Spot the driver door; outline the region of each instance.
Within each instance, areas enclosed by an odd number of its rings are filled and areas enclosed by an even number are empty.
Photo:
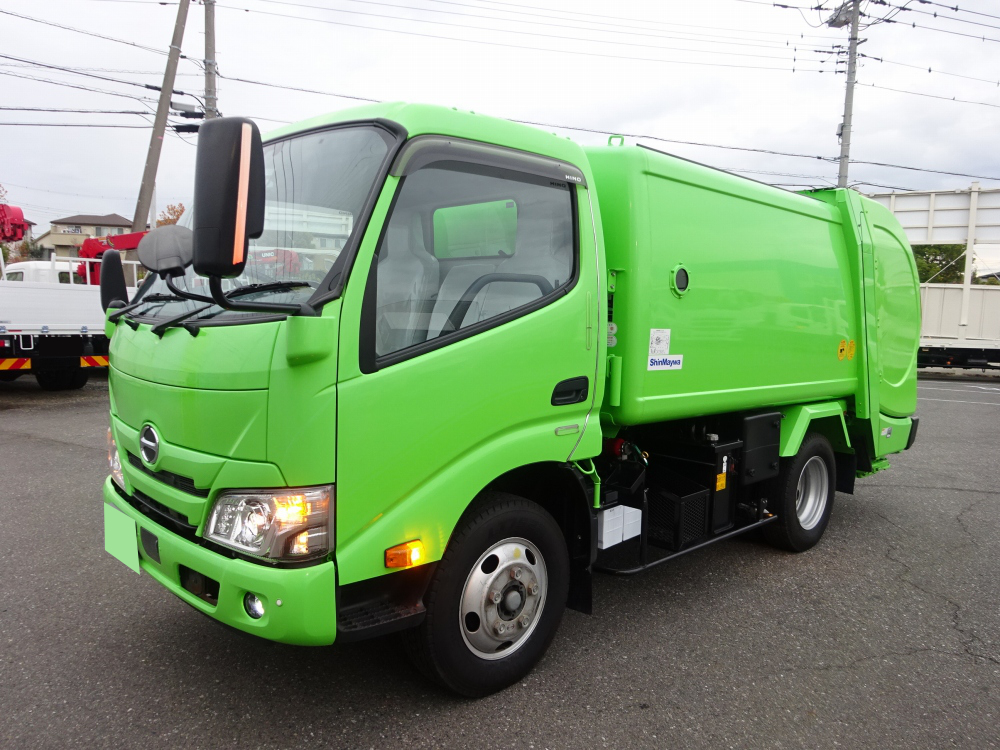
[[[420,538],[429,562],[441,557],[455,523],[470,501],[494,479],[517,467],[543,461],[566,462],[581,443],[594,402],[598,349],[593,321],[598,320],[596,240],[585,186],[538,172],[536,158],[527,166],[498,159],[428,160],[393,184],[391,177],[379,204],[388,214],[378,238],[366,235],[344,297],[338,412],[337,556],[341,584],[385,574],[384,553],[390,546]],[[599,438],[600,427],[595,413],[588,429]]]

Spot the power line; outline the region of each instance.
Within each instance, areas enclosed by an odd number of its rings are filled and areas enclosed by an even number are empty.
[[[583,42],[707,54],[718,54],[788,60],[788,55],[765,55],[740,52],[722,52],[715,50],[701,50],[635,42],[575,37],[514,29],[500,29],[445,21],[405,18],[398,16],[318,6],[287,0],[259,0],[274,5],[305,8],[314,10],[365,16],[376,18],[413,22],[433,25],[522,35],[578,42]],[[368,5],[376,5],[401,9],[501,21],[507,23],[521,23],[516,19],[511,19],[452,11],[444,11],[379,2],[375,0],[350,0]],[[670,36],[658,34],[640,33],[639,36],[679,40],[688,42],[734,46],[762,47],[768,49],[788,49],[788,46],[732,41],[715,41],[711,39],[694,39],[682,36]],[[635,35],[635,33],[550,23],[538,22],[538,25],[578,29],[598,33],[613,33]],[[802,53],[825,52],[827,50],[804,49]],[[792,48],[792,52],[799,53],[798,48]],[[820,62],[809,58],[809,62]],[[723,40],[727,37],[716,37]]]
[[[897,9],[901,12],[907,12],[930,16],[938,19],[973,25],[993,29],[1000,29],[1000,26],[964,19],[942,15],[935,11],[927,11],[905,6],[894,5],[886,0],[870,0],[875,4]],[[948,8],[954,10],[954,8]]]
[[[16,187],[31,191],[42,192],[61,195],[68,195],[77,197],[98,198],[110,200],[129,200],[129,198],[121,197],[86,194],[82,194],[42,189],[4,181],[3,185],[6,187]]]
[[[539,127],[552,128],[604,135],[620,135],[631,138],[653,140],[660,142],[692,146],[815,160],[836,163],[839,159],[835,157],[788,152],[766,149],[673,139],[645,134],[635,134],[527,120],[509,118],[514,122]],[[384,100],[319,90],[227,76],[221,76],[228,80],[249,84],[360,101],[380,103]],[[861,160],[851,159],[850,163],[885,167],[952,176],[957,176],[994,181],[1000,181],[1000,177],[956,172]]]
[[[1000,104],[991,103],[979,101],[960,99],[956,97],[950,97],[894,88],[873,84],[858,83],[858,85],[899,93],[954,102],[970,104],[994,108],[1000,108]]]
[[[987,83],[996,86],[1000,87],[1000,81],[980,78],[966,75],[947,72],[933,69],[932,67],[913,64],[904,63],[858,52],[858,56],[882,63],[906,67],[940,75]]]
[[[523,17],[544,18],[561,21],[562,23],[550,23],[539,21],[529,21],[532,25],[554,26],[558,28],[567,28],[606,33],[627,34],[631,36],[645,36],[659,38],[678,38],[670,35],[651,33],[648,23],[642,26],[634,26],[610,21],[606,15],[602,21],[595,21],[522,11],[509,11],[501,9],[485,8],[481,5],[459,2],[452,0],[430,0],[428,1],[451,6],[471,8],[480,10],[501,12]],[[523,21],[519,18],[508,18],[446,10],[441,10],[388,3],[377,0],[345,0],[350,2],[426,12],[502,21],[509,23],[519,23]],[[684,34],[730,40],[739,39],[760,42],[769,41],[767,45],[760,44],[755,46],[767,46],[784,47],[776,40],[763,40],[741,35],[735,36],[663,29],[671,34]],[[746,33],[746,30],[729,28],[668,23],[664,25],[686,28],[708,29],[712,31],[734,31]],[[566,25],[566,21],[597,25],[599,28]],[[259,0],[276,4],[297,5],[303,4],[279,0]],[[320,6],[302,5],[319,10],[336,10]],[[781,32],[769,32],[780,35],[787,36]],[[614,27],[626,30],[617,32]],[[807,42],[814,45],[818,42]]]
[[[67,67],[54,65],[32,60],[25,59],[3,54],[0,54],[0,58],[12,60],[42,68],[49,69],[104,81],[133,86],[155,91],[160,91],[162,87],[151,84],[135,82],[72,69]],[[184,96],[193,95],[175,89],[170,92],[175,95]]]
[[[958,7],[957,5],[951,6],[931,0],[917,0],[918,3],[940,7],[957,12],[962,12],[995,19],[1000,20],[1000,16],[990,14]]]
[[[89,124],[67,123],[51,123],[29,122],[0,122],[0,126],[49,127],[99,128],[150,129],[152,125],[105,124]]]
[[[771,35],[788,36],[783,32],[723,27],[707,26],[660,21],[646,18],[624,17],[615,17],[620,20],[637,22],[644,25],[635,27],[621,24],[611,24],[626,28],[645,29],[651,24],[666,26],[677,26],[691,28],[699,28]],[[530,10],[540,10],[540,8],[496,0],[480,0],[481,3],[518,8],[518,11],[505,11],[498,8],[497,12],[518,13],[527,16],[560,19],[562,16],[552,16],[526,12]],[[591,23],[600,24],[602,28],[609,23],[607,14],[591,13],[547,8],[543,9],[569,15],[594,17],[601,20],[587,22]],[[447,0],[428,0],[436,3],[476,8],[481,6]],[[824,35],[800,34],[800,38],[808,37],[826,40],[838,38]],[[772,3],[760,3],[770,6]],[[350,0],[362,2],[365,0]]]
[[[0,110],[7,111],[32,112],[64,113],[83,114],[113,114],[117,115],[121,114],[146,116],[150,114],[149,112],[138,111],[116,110],[82,109],[68,109],[25,107],[0,106]]]
[[[879,19],[881,22],[906,25],[916,29],[921,29],[926,30],[973,39],[985,42],[995,42],[1000,43],[1000,39],[981,36],[941,28],[933,26],[921,25],[914,22],[910,23],[909,22],[896,20],[892,18]]]
[[[41,24],[89,36],[130,46],[147,51],[166,56],[167,52],[159,49],[134,42],[114,37],[69,26],[38,18],[0,9],[0,14],[8,15]]]
[[[676,60],[620,55],[592,51],[546,48],[510,43],[459,38],[420,32],[369,26],[325,19],[310,18],[288,14],[217,4],[218,8],[254,13],[315,23],[322,23],[352,28],[357,28],[395,34],[507,48],[556,53],[562,55],[570,55],[674,64],[681,65],[690,65],[721,68],[736,68],[758,70],[774,70],[792,72],[810,72],[823,73],[836,71],[819,68],[808,68],[755,65],[741,65],[734,63],[719,63],[685,60]]]
[[[89,92],[130,99],[141,102],[152,102],[156,100],[147,97],[140,97],[134,95],[100,89],[88,86],[77,85],[72,83],[48,79],[0,70],[0,75],[12,77],[55,85]]]

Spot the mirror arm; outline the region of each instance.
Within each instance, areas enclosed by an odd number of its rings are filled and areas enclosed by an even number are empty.
[[[268,312],[292,314],[315,314],[307,305],[291,303],[271,303],[259,302],[243,303],[230,300],[224,293],[221,286],[221,277],[209,276],[209,288],[214,302],[224,309],[236,311],[259,312]]]
[[[173,293],[179,297],[189,300],[214,304],[217,302],[214,298],[201,295],[186,291],[179,288],[173,283],[171,274],[160,274],[165,281],[168,288]]]

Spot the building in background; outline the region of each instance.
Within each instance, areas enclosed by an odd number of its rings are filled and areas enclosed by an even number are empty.
[[[37,242],[47,253],[54,251],[59,257],[77,257],[80,247],[87,238],[123,234],[131,231],[132,221],[117,214],[101,215],[93,215],[79,214],[52,221],[50,230],[37,237]]]

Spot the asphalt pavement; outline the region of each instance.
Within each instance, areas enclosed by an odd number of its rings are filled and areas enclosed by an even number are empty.
[[[1000,748],[1000,381],[946,378],[920,382],[920,434],[913,449],[892,459],[892,469],[858,482],[855,495],[837,495],[831,525],[819,546],[801,556],[778,552],[751,538],[724,542],[633,578],[596,577],[593,616],[568,611],[549,654],[525,681],[479,702],[460,699],[429,684],[409,665],[396,638],[310,650],[270,643],[223,628],[185,605],[145,575],[137,576],[104,552],[101,489],[106,470],[107,388],[99,377],[76,393],[43,393],[26,377],[0,389],[0,748],[172,748],[627,747],[688,748]]]

